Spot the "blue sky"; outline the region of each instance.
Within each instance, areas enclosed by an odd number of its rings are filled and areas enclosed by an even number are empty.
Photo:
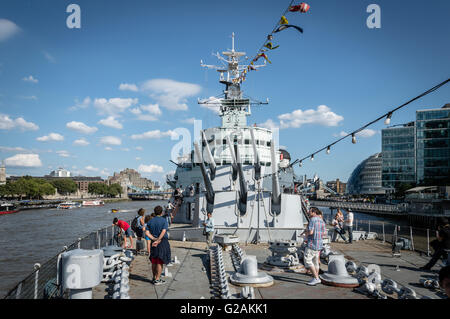
[[[253,57],[290,1],[189,1],[55,1],[2,0],[0,4],[0,158],[7,161],[7,175],[44,175],[61,166],[77,174],[106,177],[127,167],[137,169],[145,176],[162,182],[166,173],[176,169],[169,161],[172,147],[179,141],[170,139],[175,128],[184,127],[193,132],[192,119],[202,119],[204,128],[219,125],[219,118],[213,111],[197,105],[197,99],[220,95],[223,91],[215,71],[202,69],[199,63],[217,64],[217,59],[211,53],[231,48],[231,32],[236,33],[236,48]],[[276,34],[273,43],[281,46],[268,54],[272,64],[248,75],[242,87],[246,94],[258,100],[269,98],[270,104],[254,110],[249,123],[271,123],[280,127],[280,144],[286,146],[293,158],[303,157],[332,142],[343,132],[350,132],[448,78],[450,74],[449,1],[352,1],[310,0],[311,9],[307,14],[287,13],[288,22],[304,27],[304,34],[289,29]],[[386,126],[381,122],[376,124],[354,146],[348,138],[334,146],[330,155],[322,153],[295,170],[299,174],[319,174],[320,178],[346,180],[359,162],[381,150],[380,130]],[[416,109],[435,108],[450,102],[450,85],[393,114],[392,125],[414,120]],[[381,9],[381,29],[369,29],[366,25],[367,5],[377,3]],[[81,29],[68,29],[66,8],[73,2],[81,7]]]

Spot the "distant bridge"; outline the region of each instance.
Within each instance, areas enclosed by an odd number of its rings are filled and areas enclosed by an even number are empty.
[[[132,185],[128,185],[129,190],[130,189],[134,191],[128,193],[128,197],[133,200],[162,200],[169,197],[172,193],[172,191],[151,190],[147,190],[136,187]]]
[[[394,215],[399,216],[406,215],[407,211],[406,206],[401,204],[395,205],[382,204],[364,203],[358,202],[336,201],[310,200],[310,205],[320,207],[327,207],[336,209],[339,208],[347,210],[349,209],[353,211],[365,213],[372,213]]]

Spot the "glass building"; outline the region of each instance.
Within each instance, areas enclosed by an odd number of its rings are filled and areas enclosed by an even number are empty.
[[[417,182],[432,185],[440,185],[449,184],[450,180],[450,104],[446,104],[445,106],[439,109],[420,110],[416,112],[416,134]]]
[[[410,122],[410,123],[402,125],[390,127],[382,130],[382,187],[389,189],[393,189],[397,187],[401,184],[416,184],[416,158],[415,135],[416,135],[414,122]]]
[[[352,195],[384,195],[385,191],[382,186],[382,156],[380,152],[371,156],[359,164],[352,173],[348,179],[347,184],[346,193]]]

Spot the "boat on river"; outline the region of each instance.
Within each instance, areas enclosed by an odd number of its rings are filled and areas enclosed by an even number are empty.
[[[15,205],[11,203],[7,203],[5,202],[0,204],[0,215],[10,214],[18,212],[19,210],[16,205]]]
[[[82,204],[74,202],[71,202],[67,201],[69,202],[64,202],[59,204],[57,207],[57,209],[69,209],[80,208]]]
[[[104,206],[104,201],[100,200],[91,200],[89,201],[84,201],[82,202],[82,206]]]

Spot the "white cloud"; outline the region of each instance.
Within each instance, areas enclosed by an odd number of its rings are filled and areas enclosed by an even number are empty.
[[[121,145],[121,139],[117,137],[113,136],[105,136],[100,139],[100,143],[106,145]]]
[[[87,97],[81,102],[80,103],[78,99],[75,99],[75,105],[70,107],[69,106],[69,110],[74,111],[79,109],[83,109],[87,108],[91,104],[91,100],[90,97]]]
[[[124,112],[129,107],[138,103],[138,98],[112,98],[108,99],[102,98],[96,98],[94,101],[94,105],[98,110],[100,115],[107,115],[116,116],[120,113]]]
[[[276,128],[279,128],[279,125],[275,123],[272,119],[269,119],[265,122],[258,125],[261,127],[266,128],[272,130]]]
[[[220,111],[221,99],[212,96],[208,98],[200,101],[203,103],[199,104],[202,107],[214,112],[214,113],[219,114],[220,114]]]
[[[68,151],[64,150],[59,150],[61,151],[56,151],[57,154],[62,157],[70,157],[70,153]]]
[[[110,147],[108,146],[103,149],[109,151],[110,151],[114,150]]]
[[[99,169],[94,167],[90,165],[89,165],[84,168],[84,169],[88,171],[92,171],[95,172],[99,171]]]
[[[362,137],[363,138],[367,138],[371,137],[376,134],[378,133],[378,131],[370,129],[365,129],[361,131],[357,133],[356,132],[356,136]],[[342,131],[338,134],[333,134],[333,136],[338,137],[343,137],[348,135],[350,133],[344,132],[346,131]]]
[[[155,130],[151,131],[148,131],[144,133],[131,135],[131,139],[159,139],[164,137],[168,137],[168,136],[176,138],[178,137],[178,134],[175,132],[171,130],[165,131],[167,132],[162,132],[159,130]]]
[[[121,150],[125,152],[129,152],[131,150],[128,148],[121,148]]]
[[[12,129],[17,128],[23,131],[30,130],[38,130],[39,128],[37,125],[31,122],[28,122],[21,117],[14,119],[10,118],[9,115],[4,114],[0,114],[0,130],[8,130]]]
[[[298,128],[305,124],[315,124],[325,126],[337,126],[344,118],[331,111],[329,107],[325,105],[321,105],[316,108],[318,110],[310,109],[303,111],[300,109],[294,110],[293,112],[280,115],[278,118],[280,121],[280,127],[283,128],[290,128],[288,127]]]
[[[141,157],[136,157],[135,159],[138,161],[142,160],[141,159]]]
[[[22,147],[12,147],[4,146],[0,146],[0,151],[9,152],[30,152],[30,151]]]
[[[37,100],[39,99],[35,96],[33,95],[31,96],[20,96],[20,98],[27,100]]]
[[[57,133],[50,133],[49,135],[36,138],[37,141],[44,141],[42,142],[49,141],[63,141],[64,139],[65,138],[61,135]]]
[[[135,149],[141,151],[143,150],[143,147],[139,146],[136,146]]]
[[[90,134],[95,133],[98,129],[95,127],[90,127],[83,123],[84,122],[71,121],[66,124],[66,127],[72,130],[85,134]]]
[[[135,115],[143,114],[142,113],[142,112],[139,107],[135,107],[137,108],[129,109],[131,110],[129,111]]]
[[[377,133],[378,133],[378,131],[370,129],[365,129],[361,131],[356,134],[357,136],[366,137],[371,137]]]
[[[110,127],[118,129],[122,129],[123,127],[123,125],[117,120],[112,116],[110,116],[104,119],[102,119],[97,123],[108,127]]]
[[[147,105],[141,105],[140,108],[141,110],[146,111],[152,114],[157,115],[161,115],[162,113],[160,109],[158,104],[149,104]]]
[[[8,40],[10,38],[16,34],[20,31],[20,28],[13,22],[9,20],[5,19],[0,19],[0,42]]]
[[[46,59],[51,63],[56,63],[56,61],[54,57],[49,53],[46,51],[42,51],[43,54]]]
[[[24,76],[23,81],[35,83],[38,83],[38,80],[31,75],[27,76],[29,77],[25,77]]]
[[[141,87],[141,90],[145,92],[149,92],[151,97],[156,99],[161,106],[171,110],[184,110],[182,111],[189,109],[186,103],[188,97],[195,96],[201,91],[201,87],[198,85],[184,82],[180,82],[169,79],[154,79],[146,81]]]
[[[152,122],[160,120],[156,117],[152,115],[146,114],[142,114],[137,116],[137,119],[143,121],[147,121]]]
[[[104,169],[99,173],[103,176],[109,176],[110,175],[109,170],[105,168],[106,169]]]
[[[132,84],[122,83],[121,85],[120,83],[119,90],[124,91],[131,91],[136,92],[138,91],[138,87],[134,84]]]
[[[42,163],[40,159],[38,154],[17,154],[13,156],[6,159],[5,160],[5,164],[6,166],[15,167],[41,167]]]
[[[74,145],[81,146],[86,146],[90,144],[86,139],[82,138],[80,139],[78,139],[73,142]]]
[[[141,164],[138,168],[137,170],[142,173],[163,173],[164,171],[163,167],[158,165],[151,164],[149,165],[145,165]]]

